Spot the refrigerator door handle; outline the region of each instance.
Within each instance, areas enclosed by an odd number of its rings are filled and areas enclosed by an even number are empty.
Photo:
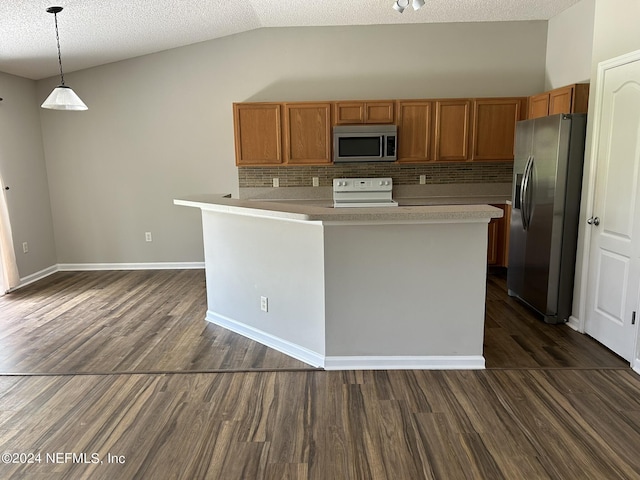
[[[531,224],[532,212],[533,208],[532,207],[532,196],[530,191],[533,174],[534,164],[535,159],[534,156],[531,156],[529,164],[529,167],[527,179],[525,202],[526,200],[527,230]]]
[[[533,160],[533,156],[529,156],[524,170],[523,175],[522,185],[520,191],[520,197],[521,213],[523,228],[526,231],[528,228],[528,213],[527,194],[529,181],[529,177],[530,167]]]
[[[527,174],[530,158],[530,155],[527,159],[524,169],[519,194],[519,203],[521,211],[521,216],[522,226],[525,231],[526,227],[525,212],[526,208],[524,198],[525,200],[525,194]]]

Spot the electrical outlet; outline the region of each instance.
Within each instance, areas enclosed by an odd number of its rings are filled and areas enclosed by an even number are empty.
[[[420,175],[419,178],[419,184],[423,185],[426,184],[426,175]]]
[[[25,254],[28,253],[29,249],[28,248],[28,244],[27,242],[23,242],[22,246],[23,250],[24,255]]]
[[[260,298],[260,305],[261,311],[266,312],[268,312],[268,297],[262,296]]]
[[[145,232],[145,241],[148,242],[152,242],[152,236],[151,232]]]
[[[312,177],[312,186],[314,187],[318,187],[319,185],[319,177]]]
[[[273,178],[272,180],[272,184],[274,188],[278,188],[279,186],[279,178]]]

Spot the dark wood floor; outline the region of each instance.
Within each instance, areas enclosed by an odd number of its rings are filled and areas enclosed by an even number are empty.
[[[308,365],[205,321],[206,309],[205,277],[203,270],[59,272],[37,283],[0,298],[0,373],[83,373],[213,371],[277,369],[310,369]]]
[[[526,308],[504,294],[504,277],[491,276],[488,283],[485,351],[487,371],[373,371],[323,372],[244,343],[238,338],[204,322],[204,275],[198,271],[176,272],[115,272],[61,273],[0,299],[0,363],[3,371],[32,374],[0,376],[0,478],[33,479],[411,479],[640,479],[640,378],[620,359],[593,341],[564,326],[545,325]]]
[[[540,316],[515,299],[507,296],[506,274],[488,275],[486,305],[484,351],[486,368],[629,368],[628,363],[588,336],[576,332],[567,325],[553,325],[545,324]]]
[[[1,377],[0,452],[41,454],[39,463],[0,464],[0,478],[53,479],[311,479],[318,480],[341,479],[508,479],[640,479],[640,379],[630,370],[566,370],[403,371],[355,372],[273,372],[137,375]],[[45,455],[58,452],[97,455],[102,464],[51,463]],[[124,456],[125,464],[108,464],[108,456]]]
[[[308,365],[205,321],[206,307],[205,279],[203,270],[151,271],[59,272],[37,283],[0,298],[0,373],[28,373],[67,374],[71,373],[200,372],[301,369],[310,369]],[[490,275],[487,284],[487,305],[484,352],[487,368],[625,368],[628,364],[590,338],[574,331],[565,325],[546,325],[526,307],[506,295],[506,283],[504,275]]]

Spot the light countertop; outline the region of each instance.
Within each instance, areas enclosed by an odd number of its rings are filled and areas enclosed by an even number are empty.
[[[200,208],[204,211],[211,211],[299,221],[340,222],[458,222],[487,222],[492,218],[500,218],[503,214],[502,210],[491,206],[487,203],[505,203],[489,199],[485,196],[476,198],[472,202],[467,198],[456,204],[450,196],[435,199],[426,204],[424,198],[421,203],[417,203],[417,199],[409,199],[409,205],[404,201],[397,207],[382,207],[366,208],[354,207],[333,208],[330,200],[324,199],[302,200],[245,200],[235,199],[223,194],[187,195],[173,201],[176,205]],[[486,204],[478,203],[483,200],[489,200]]]

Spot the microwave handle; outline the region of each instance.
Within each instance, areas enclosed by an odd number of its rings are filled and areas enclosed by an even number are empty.
[[[396,135],[384,135],[382,139],[383,140],[384,148],[383,146],[384,152],[384,158],[392,156],[396,154]],[[392,138],[394,142],[391,142],[394,151],[390,155],[389,148],[390,144],[389,139]]]
[[[386,154],[386,137],[385,135],[381,135],[380,138],[380,158],[383,158]]]

